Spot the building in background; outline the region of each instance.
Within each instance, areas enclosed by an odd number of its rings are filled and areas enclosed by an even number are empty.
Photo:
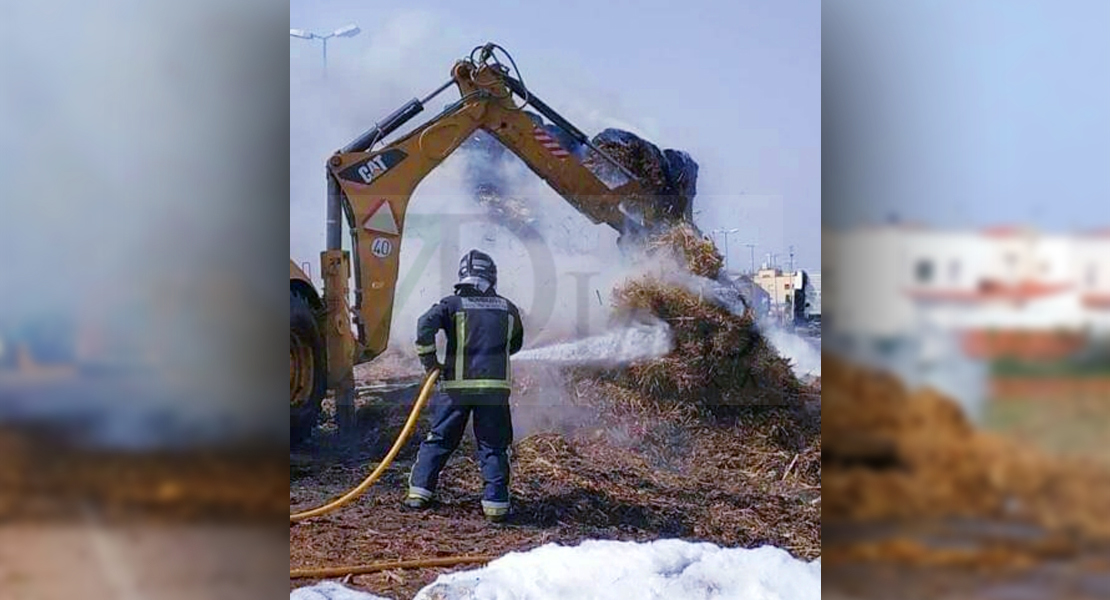
[[[804,270],[786,271],[779,268],[765,265],[755,273],[753,280],[766,295],[761,297],[766,304],[764,311],[766,315],[783,325],[806,326],[814,324],[819,328],[821,315],[820,286],[820,274],[813,275]]]
[[[826,321],[829,332],[876,340],[900,340],[926,329],[955,332],[965,353],[984,358],[1011,357],[1040,360],[1072,356],[1095,337],[1110,335],[1110,231],[1071,235],[1043,233],[1031,228],[1006,227],[975,231],[949,231],[909,225],[886,225],[839,232],[826,232],[824,256],[833,287],[829,292],[831,316]]]
[[[1106,333],[1110,331],[1110,227],[1077,237],[1075,241],[1075,266],[1081,303],[1094,330]]]

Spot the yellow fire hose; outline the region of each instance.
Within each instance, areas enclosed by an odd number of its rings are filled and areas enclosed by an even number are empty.
[[[349,575],[363,575],[387,570],[453,566],[463,564],[487,563],[498,557],[492,556],[456,556],[402,561],[382,562],[356,566],[295,569],[290,571],[290,579],[315,579],[334,578]]]
[[[374,483],[379,479],[411,436],[415,428],[419,416],[428,401],[440,373],[438,369],[428,374],[406,422],[390,450],[376,468],[358,485],[336,500],[316,508],[291,514],[290,521],[294,523],[333,512],[359,497]],[[455,556],[401,561],[391,561],[352,566],[290,569],[290,579],[315,579],[367,574],[387,570],[452,566],[462,564],[486,563],[496,558],[492,556]]]
[[[414,430],[420,413],[427,402],[439,375],[439,370],[435,369],[428,374],[406,422],[398,437],[387,454],[375,469],[358,485],[336,500],[316,508],[291,514],[289,520],[293,523],[333,512],[362,495],[369,487],[379,479],[408,440]]]

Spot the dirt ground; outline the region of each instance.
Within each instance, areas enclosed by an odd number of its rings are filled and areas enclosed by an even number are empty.
[[[441,477],[438,504],[427,512],[411,513],[399,507],[418,443],[410,442],[383,478],[356,502],[334,513],[290,526],[291,566],[295,569],[458,555],[499,555],[552,542],[571,544],[587,539],[643,540],[677,538],[749,547],[772,543],[808,560],[820,555],[820,439],[798,439],[786,424],[799,415],[784,415],[780,409],[751,410],[727,423],[667,427],[638,424],[617,433],[610,427],[576,426],[573,431],[533,431],[515,442],[512,457],[512,489],[515,513],[509,524],[487,525],[480,510],[481,483],[470,432]],[[294,510],[320,505],[358,483],[367,474],[367,462],[384,455],[414,401],[415,384],[382,393],[366,389],[359,400],[360,443],[344,447],[329,428],[319,431],[312,445],[295,454],[291,470],[290,503]],[[390,598],[408,599],[442,573],[465,568],[408,570],[353,577],[348,584]],[[514,420],[523,419],[534,407],[514,406]],[[428,428],[425,418],[413,439],[419,439]],[[291,589],[312,583],[308,580],[290,581]]]

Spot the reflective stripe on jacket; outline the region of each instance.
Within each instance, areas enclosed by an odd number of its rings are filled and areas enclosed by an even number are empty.
[[[521,349],[524,335],[519,310],[512,302],[494,293],[482,294],[470,286],[462,286],[456,295],[446,297],[429,309],[418,321],[416,347],[422,358],[435,353],[435,337],[439,330],[446,331],[447,347],[441,380],[446,389],[482,391],[511,388],[511,366],[509,357]]]

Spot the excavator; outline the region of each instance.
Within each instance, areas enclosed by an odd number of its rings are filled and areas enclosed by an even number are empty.
[[[455,62],[448,81],[422,99],[411,100],[331,156],[327,162],[326,249],[320,254],[323,294],[318,293],[306,271],[290,260],[290,335],[291,439],[295,443],[304,439],[319,420],[322,400],[329,390],[335,392],[337,424],[341,432],[352,426],[354,405],[354,365],[371,361],[387,349],[399,267],[399,253],[408,205],[418,183],[481,129],[518,157],[564,199],[596,225],[605,224],[621,233],[617,245],[631,244],[656,227],[668,222],[691,221],[690,200],[659,194],[528,89],[510,54],[495,43],[474,48],[469,56]],[[420,114],[431,100],[453,86],[461,96],[435,116],[387,145],[383,140]],[[342,249],[342,227],[346,223],[352,251]]]

